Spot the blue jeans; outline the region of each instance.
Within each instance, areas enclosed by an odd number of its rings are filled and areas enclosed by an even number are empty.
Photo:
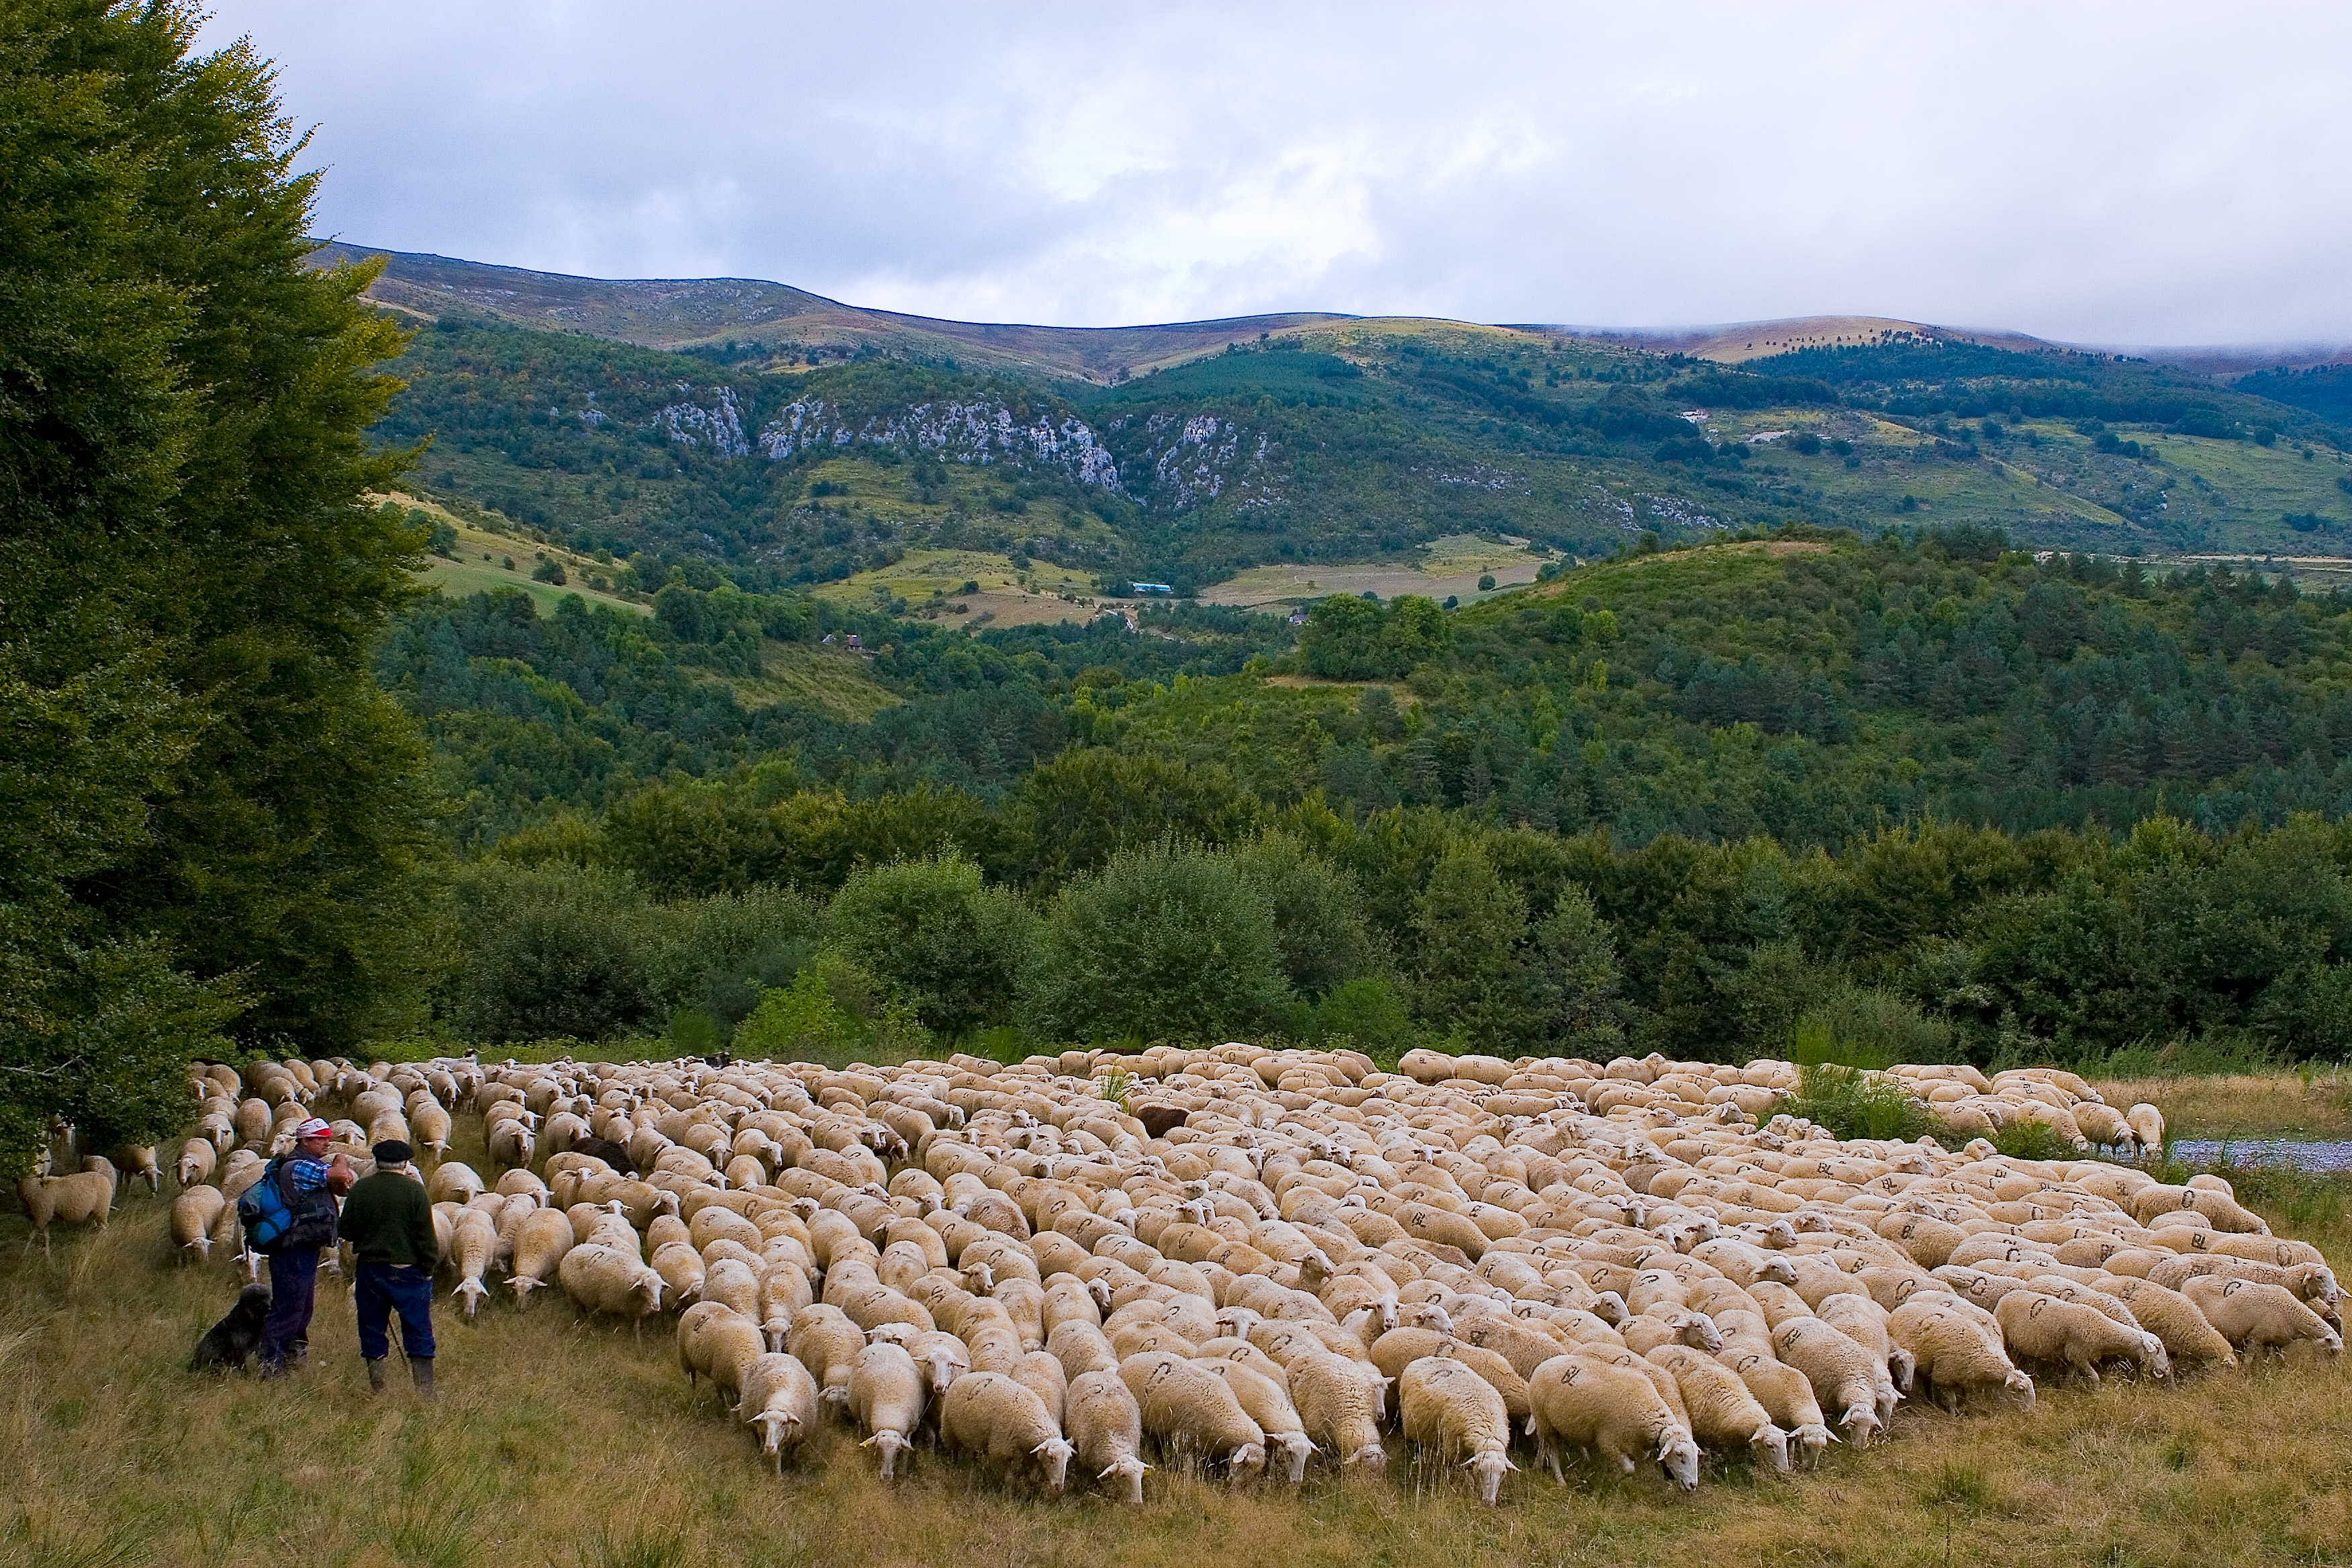
[[[307,1344],[307,1330],[314,1307],[316,1274],[320,1251],[317,1248],[287,1248],[268,1254],[271,1295],[271,1307],[265,1324],[261,1357],[265,1368],[281,1366],[292,1350]]]
[[[436,1343],[430,1320],[432,1280],[428,1271],[411,1266],[363,1263],[357,1266],[354,1291],[361,1351],[364,1360],[383,1360],[390,1351],[386,1327],[394,1310],[400,1318],[403,1348],[408,1360],[431,1360],[436,1354]]]

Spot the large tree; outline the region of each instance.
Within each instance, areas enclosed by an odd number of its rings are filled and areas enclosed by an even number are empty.
[[[361,300],[370,269],[313,270],[307,235],[316,176],[294,171],[302,143],[277,108],[270,68],[247,44],[192,55],[199,13],[182,1],[14,0],[0,10],[0,1165],[18,1160],[51,1114],[105,1136],[153,1134],[181,1109],[177,1065],[232,1030],[252,1044],[316,1051],[350,1044],[413,994],[421,867],[433,839],[420,742],[367,672],[368,646],[408,594],[423,542],[365,500],[397,471],[401,456],[372,452],[364,433],[398,385],[372,368],[399,349],[400,332]]]

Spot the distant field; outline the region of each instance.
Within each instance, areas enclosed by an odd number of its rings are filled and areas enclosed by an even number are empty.
[[[817,587],[816,594],[839,605],[875,605],[877,591],[905,600],[909,613],[948,618],[971,629],[1094,619],[1108,601],[1098,601],[1090,575],[1042,560],[1020,570],[1003,553],[975,551],[915,550],[895,563]],[[979,584],[974,594],[960,591],[967,581]]]
[[[871,676],[865,655],[839,648],[830,649],[764,639],[761,647],[762,673],[757,677],[709,675],[705,679],[729,687],[748,708],[786,701],[823,708],[848,721],[863,722],[903,700]]]
[[[614,568],[566,548],[488,531],[431,501],[396,491],[383,497],[399,505],[423,510],[454,529],[457,536],[454,557],[428,556],[424,577],[436,591],[460,596],[508,588],[527,592],[547,614],[567,595],[577,595],[589,603],[642,615],[649,613],[649,607],[589,585],[590,577],[607,575]],[[535,580],[531,574],[542,560],[552,560],[562,567],[569,581],[562,586]]]
[[[1330,595],[1376,593],[1383,601],[1402,594],[1424,595],[1440,600],[1454,595],[1466,603],[1481,596],[1478,581],[1486,573],[1496,577],[1496,592],[1533,582],[1548,557],[1530,554],[1518,543],[1499,543],[1466,535],[1450,535],[1423,546],[1420,563],[1292,563],[1253,568],[1203,591],[1201,596],[1205,603],[1248,607],[1305,602]]]
[[[2167,1077],[2097,1083],[2096,1088],[2108,1102],[2124,1107],[2141,1100],[2155,1104],[2166,1116],[2168,1132],[2173,1137],[2222,1140],[2272,1137],[2326,1140],[2352,1138],[2352,1074],[2333,1067],[2306,1077],[2295,1074]]]

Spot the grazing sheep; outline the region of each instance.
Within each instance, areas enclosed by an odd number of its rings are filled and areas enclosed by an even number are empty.
[[[1072,1378],[1064,1395],[1064,1425],[1081,1470],[1101,1483],[1119,1476],[1127,1489],[1127,1501],[1139,1507],[1143,1501],[1143,1475],[1150,1468],[1139,1457],[1142,1436],[1142,1412],[1134,1396],[1115,1369],[1089,1371]]]
[[[1685,1345],[1664,1345],[1649,1352],[1646,1358],[1670,1373],[1676,1380],[1693,1438],[1704,1447],[1749,1449],[1770,1464],[1774,1471],[1786,1473],[1790,1466],[1788,1435],[1780,1430],[1737,1374],[1704,1352]]]
[[[845,1408],[849,1402],[849,1380],[856,1358],[867,1343],[863,1331],[836,1308],[819,1303],[796,1315],[787,1333],[785,1348],[807,1367],[819,1384],[822,1402]]]
[[[176,1258],[184,1262],[192,1257],[199,1262],[208,1258],[214,1238],[211,1233],[227,1206],[225,1197],[216,1188],[207,1185],[189,1186],[176,1195],[170,1212],[170,1232]]]
[[[484,1211],[469,1208],[460,1211],[453,1225],[451,1255],[458,1278],[451,1294],[462,1303],[463,1315],[470,1321],[489,1290],[483,1278],[499,1247],[499,1237],[494,1221]]]
[[[51,1249],[47,1227],[57,1220],[70,1224],[92,1224],[104,1230],[110,1214],[116,1182],[110,1170],[53,1177],[28,1174],[18,1182],[19,1199],[33,1226],[24,1250],[29,1251],[33,1240],[38,1239],[46,1254]]]
[[[1343,1468],[1378,1474],[1385,1468],[1387,1456],[1381,1436],[1388,1380],[1372,1364],[1327,1352],[1312,1352],[1295,1359],[1287,1369],[1288,1389],[1307,1437],[1339,1458]]]
[[[428,1197],[435,1203],[451,1202],[464,1204],[487,1190],[479,1176],[468,1166],[461,1163],[444,1161],[431,1172],[426,1181]]]
[[[2158,1336],[2176,1369],[2185,1363],[2202,1362],[2234,1367],[2238,1359],[2230,1340],[2220,1332],[2189,1297],[2148,1279],[2110,1277],[2106,1291],[2127,1309],[2140,1327]]]
[[[1226,1464],[1230,1479],[1236,1484],[1262,1471],[1266,1453],[1264,1431],[1245,1412],[1230,1384],[1186,1357],[1164,1352],[1147,1352],[1121,1359],[1119,1374],[1140,1407],[1145,1430],[1166,1447]]]
[[[1613,1365],[1571,1352],[1545,1363],[1529,1382],[1530,1414],[1525,1426],[1557,1480],[1565,1480],[1559,1460],[1558,1445],[1598,1453],[1630,1475],[1643,1458],[1655,1459],[1670,1479],[1685,1491],[1695,1489],[1698,1478],[1698,1450],[1688,1428],[1680,1423],[1654,1384],[1636,1367]]]
[[[518,1310],[527,1307],[530,1293],[555,1278],[563,1257],[575,1243],[572,1224],[564,1215],[552,1209],[537,1209],[520,1218],[512,1238],[509,1286],[513,1292]]]
[[[2158,1378],[2168,1374],[2169,1361],[2158,1337],[2142,1330],[2126,1327],[2092,1307],[2061,1300],[2038,1291],[2027,1290],[2006,1294],[1994,1310],[2006,1347],[2013,1357],[2060,1366],[2095,1384],[2100,1381],[2097,1365],[2102,1360],[2121,1359]]]
[[[704,1286],[706,1270],[702,1255],[687,1240],[673,1240],[656,1245],[648,1260],[649,1265],[662,1277],[665,1286],[665,1298],[673,1307],[698,1300]]]
[[[1449,1355],[1417,1358],[1404,1368],[1399,1384],[1402,1429],[1407,1439],[1432,1447],[1441,1462],[1458,1462],[1474,1472],[1483,1504],[1496,1505],[1504,1474],[1517,1468],[1507,1457],[1512,1421],[1500,1393],[1478,1372]]]
[[[1913,1357],[1916,1376],[1946,1409],[1956,1412],[1966,1396],[1980,1390],[2012,1396],[2029,1410],[2036,1398],[2033,1381],[2011,1362],[1997,1328],[1989,1329],[1965,1310],[1958,1299],[1938,1291],[1919,1291],[1888,1315],[1888,1335]]]
[[[992,1468],[1005,1476],[1034,1470],[1040,1475],[1047,1496],[1062,1493],[1074,1447],[1050,1419],[1037,1394],[1008,1376],[978,1371],[957,1379],[943,1398],[940,1426],[942,1438],[950,1447],[976,1454]]]
[[[1195,1363],[1228,1384],[1241,1406],[1264,1432],[1270,1460],[1277,1448],[1289,1459],[1287,1480],[1294,1486],[1303,1481],[1306,1467],[1316,1449],[1278,1373],[1272,1375],[1236,1360],[1203,1358]]]
[[[215,1170],[219,1152],[211,1142],[203,1138],[190,1138],[183,1146],[175,1166],[176,1178],[184,1188],[207,1182]]]
[[[705,1302],[694,1304],[680,1314],[676,1335],[678,1361],[691,1389],[699,1376],[709,1373],[711,1363],[710,1335],[714,1328],[724,1322],[740,1320],[740,1315],[720,1304]]]
[[[1773,1331],[1770,1343],[1777,1357],[1805,1374],[1823,1409],[1836,1413],[1833,1419],[1857,1447],[1866,1447],[1871,1436],[1886,1425],[1880,1413],[1880,1382],[1887,1376],[1885,1365],[1853,1340],[1817,1318],[1808,1316],[1790,1319]]]
[[[1815,1464],[1832,1443],[1841,1441],[1831,1432],[1809,1379],[1800,1371],[1778,1360],[1767,1351],[1731,1345],[1716,1357],[1736,1373],[1771,1416],[1775,1424],[1790,1434],[1793,1456],[1807,1465]]]
[[[758,1429],[762,1457],[772,1457],[781,1477],[788,1452],[795,1452],[817,1426],[819,1403],[817,1387],[809,1371],[793,1355],[772,1351],[754,1359],[742,1370],[738,1412],[741,1419]]]
[[[885,1483],[894,1479],[898,1454],[910,1445],[925,1410],[925,1380],[913,1357],[902,1346],[887,1342],[869,1343],[853,1361],[849,1381],[849,1408],[855,1422],[870,1434],[861,1446],[877,1447],[880,1455],[879,1477]]]
[[[573,1247],[562,1253],[556,1274],[566,1293],[586,1310],[631,1318],[634,1336],[642,1339],[643,1318],[661,1311],[664,1286],[660,1276],[635,1254],[593,1242]]]
[[[2284,1286],[2208,1275],[2189,1279],[2181,1292],[2224,1338],[2242,1352],[2269,1351],[2283,1356],[2288,1345],[2309,1340],[2331,1355],[2342,1351],[2342,1336]]]

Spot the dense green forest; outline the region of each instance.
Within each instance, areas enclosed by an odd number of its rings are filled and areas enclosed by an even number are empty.
[[[669,1030],[687,1042],[720,1040],[794,979],[806,1027],[853,1039],[860,1027],[1026,1030],[1024,1040],[1276,1031],[1395,1047],[1422,1038],[1507,1051],[1633,1046],[1704,1056],[1782,1050],[1799,1027],[1897,1056],[2078,1056],[2195,1040],[2241,1053],[2329,1053],[2346,976],[2343,818],[2352,603],[2245,575],[2030,555],[1969,531],[1877,541],[1798,535],[1628,554],[1451,615],[1424,601],[1324,600],[1301,631],[1275,617],[1171,606],[1132,633],[1116,620],[969,637],[923,623],[847,618],[811,596],[666,587],[650,619],[572,605],[543,620],[520,594],[422,605],[383,647],[381,675],[425,721],[475,852],[459,964],[441,981],[441,1016],[462,1034]],[[864,721],[803,702],[749,706],[719,677],[728,659],[842,635],[855,623],[867,648],[855,658],[899,700]],[[886,942],[834,921],[831,902],[887,871],[908,931]],[[932,919],[949,921],[955,962],[994,965],[950,984],[920,958]],[[1242,980],[1205,953],[1260,953]],[[1238,989],[1203,995],[1205,969]]]

